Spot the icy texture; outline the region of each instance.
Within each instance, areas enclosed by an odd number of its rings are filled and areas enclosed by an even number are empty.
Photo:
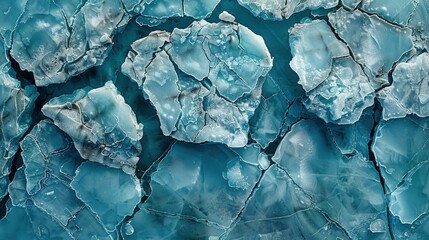
[[[141,150],[141,145],[139,141],[142,137],[143,131],[143,125],[137,123],[136,117],[134,113],[117,90],[113,83],[109,81],[102,87],[95,89],[89,91],[85,89],[77,90],[73,94],[60,96],[49,101],[42,109],[43,114],[53,119],[55,124],[68,134],[73,140],[74,145],[84,159],[88,159],[109,166],[117,168],[121,168],[128,173],[133,173]]]
[[[123,8],[121,0],[109,0],[99,1],[93,0],[85,1],[75,0],[69,1],[47,0],[28,0],[24,13],[20,17],[13,34],[11,53],[22,69],[33,72],[37,86],[43,86],[55,83],[62,83],[71,77],[80,73],[93,66],[100,65],[108,55],[112,45],[112,39],[120,27],[128,21],[129,17]]]
[[[153,32],[148,36],[133,43],[132,49],[122,67],[122,71],[138,84],[145,94],[156,108],[164,135],[170,135],[176,139],[191,142],[220,142],[232,147],[242,147],[248,143],[249,120],[259,103],[262,79],[272,67],[272,60],[262,38],[240,24],[229,22],[235,18],[227,13],[221,13],[220,18],[226,20],[219,23],[209,23],[205,21],[195,22],[186,29],[175,29],[171,34],[166,32]]]
[[[261,171],[258,165],[258,160],[261,156],[259,149],[250,148],[240,149],[240,152],[236,152],[223,145],[215,144],[198,145],[178,142],[174,144],[169,152],[160,163],[156,171],[151,176],[150,184],[152,191],[143,206],[147,210],[169,215],[177,215],[201,221],[206,221],[224,227],[228,227],[240,211],[245,201],[250,194],[259,177]]]
[[[429,240],[429,110],[427,106],[429,99],[429,1],[422,0],[95,0],[6,0],[0,4],[0,166],[0,239],[74,239],[78,240],[203,239],[213,240],[252,239],[344,239]]]
[[[137,22],[142,25],[155,26],[164,22],[169,18],[174,17],[182,17],[186,16],[195,18],[196,19],[203,19],[210,16],[210,15],[221,0],[148,0],[139,1],[135,0],[129,0],[127,1],[123,1],[127,4],[126,8],[130,11],[134,12],[134,14],[141,15],[137,18]]]
[[[374,15],[369,15],[357,10],[350,12],[342,8],[337,11],[329,14],[329,20],[339,37],[347,44],[350,49],[355,61],[361,64],[373,87],[378,88],[388,83],[387,74],[393,66],[396,61],[400,60],[402,56],[413,48],[411,33],[410,29],[400,27],[393,25]]]
[[[378,97],[383,107],[383,119],[387,120],[393,118],[400,118],[404,117],[408,114],[414,114],[423,117],[429,116],[429,53],[423,53],[406,62],[399,63],[394,70],[392,74],[393,81],[391,86],[385,88],[378,93]]]
[[[336,38],[326,22],[322,20],[315,20],[313,22],[295,25],[290,31],[290,42],[293,58],[290,64],[292,68],[299,76],[299,81],[306,93],[306,97],[303,102],[307,109],[326,121],[341,124],[351,124],[358,121],[364,109],[372,105],[374,100],[375,94],[366,76],[358,64],[350,57],[349,52],[345,44]]]
[[[378,232],[368,232],[371,222],[382,220],[385,229],[389,229],[387,225],[386,204],[382,187],[379,180],[379,176],[372,162],[360,152],[356,151],[350,156],[343,155],[335,142],[330,136],[328,127],[318,120],[302,120],[292,127],[291,131],[284,138],[277,149],[272,160],[285,170],[293,181],[312,201],[315,208],[319,209],[347,235],[353,239],[385,239],[388,235],[388,231]],[[369,131],[361,131],[359,141],[369,142]],[[357,208],[350,206],[356,204]]]
[[[96,237],[100,239],[112,239],[98,219],[96,215],[91,212],[85,204],[76,197],[76,193],[68,186],[74,177],[75,170],[83,160],[72,144],[72,140],[49,120],[45,120],[37,124],[21,143],[22,155],[24,165],[16,172],[15,177],[9,187],[11,206],[7,213],[7,217],[0,222],[0,229],[11,229],[17,231],[16,227],[9,226],[8,219],[20,218],[24,221],[30,221],[34,226],[23,224],[24,230],[15,232],[15,239],[34,239],[28,236],[39,236],[39,239],[89,239]]]
[[[106,167],[97,163],[89,162],[84,162],[76,171],[76,175],[70,185],[76,191],[77,197],[87,204],[88,207],[96,213],[109,231],[114,231],[115,227],[119,225],[125,216],[132,214],[135,207],[140,201],[141,193],[140,182],[136,178],[125,173],[118,169]]]
[[[292,14],[303,11],[308,9],[311,10],[322,8],[326,9],[335,7],[338,3],[338,0],[238,0],[239,4],[247,8],[254,15],[263,19],[268,20],[280,20],[284,18],[290,18]]]
[[[34,108],[35,101],[38,96],[38,94],[35,87],[29,86],[22,88],[20,82],[9,73],[7,72],[8,64],[6,56],[2,65],[0,61],[0,157],[0,200],[6,195],[6,191],[9,181],[8,176],[11,171],[12,160],[17,152],[19,141],[30,126],[32,120],[31,113]]]
[[[424,239],[429,237],[429,233],[427,227],[429,223],[428,215],[429,209],[428,200],[428,177],[429,167],[428,163],[429,155],[428,145],[429,133],[429,118],[419,118],[411,116],[409,117],[382,122],[377,129],[374,141],[372,147],[375,157],[380,167],[381,173],[388,191],[389,208],[392,221],[392,231],[398,238],[411,239]]]

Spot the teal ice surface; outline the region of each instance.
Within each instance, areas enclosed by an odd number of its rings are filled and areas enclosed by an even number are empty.
[[[31,114],[34,109],[36,99],[39,95],[37,92],[35,87],[30,85],[28,86],[22,87],[20,81],[14,77],[12,71],[8,71],[8,67],[9,63],[7,58],[5,57],[3,66],[0,65],[0,92],[0,172],[0,199],[4,197],[7,193],[7,186],[9,182],[8,175],[10,174],[11,170],[12,161],[18,149],[20,140],[28,129],[32,121],[32,116]]]
[[[347,236],[353,239],[385,239],[389,237],[388,224],[386,209],[386,202],[379,176],[372,161],[358,151],[348,155],[342,153],[331,136],[329,126],[324,125],[320,120],[301,120],[292,127],[290,132],[286,134],[276,151],[273,159],[288,175],[293,181],[312,201],[315,208],[320,209],[330,221],[334,222]],[[370,131],[360,133],[357,141],[364,141],[364,144],[368,144]],[[368,231],[373,221],[382,223],[380,227],[384,231]]]
[[[119,169],[110,168],[100,164],[92,162],[85,162],[80,165],[76,171],[76,175],[70,185],[76,192],[77,197],[83,201],[90,209],[96,213],[108,231],[114,231],[116,226],[118,226],[127,215],[132,215],[134,209],[141,199],[141,192],[140,183],[138,179],[125,173]]]
[[[231,147],[243,147],[248,143],[249,121],[259,103],[263,78],[273,66],[271,56],[262,38],[243,26],[234,22],[234,17],[224,11],[219,17],[222,21],[218,23],[210,23],[204,20],[192,23],[187,29],[176,29],[171,33],[159,31],[153,32],[146,37],[136,41],[132,44],[132,49],[122,67],[122,71],[140,86],[144,94],[156,108],[164,135],[188,142],[215,142],[224,143]]]
[[[429,239],[429,159],[428,143],[429,139],[429,54],[429,0],[419,0],[156,0],[4,0],[0,7],[0,239],[104,239],[244,239],[389,239],[400,240]]]
[[[204,221],[221,228],[228,228],[237,216],[258,180],[261,174],[261,168],[258,161],[262,157],[258,146],[250,146],[243,149],[234,150],[220,144],[209,144],[201,145],[177,142],[172,147],[165,157],[161,160],[156,171],[152,173],[150,182],[151,192],[147,201],[143,204],[143,208],[154,213],[185,217],[199,222]]]
[[[109,81],[102,87],[93,90],[83,89],[78,90],[70,95],[63,95],[57,98],[52,99],[42,107],[42,113],[51,118],[57,126],[69,135],[72,139],[75,147],[83,158],[117,168],[121,168],[129,174],[133,174],[135,170],[135,166],[138,161],[138,155],[141,151],[140,139],[142,138],[143,130],[143,125],[138,123],[135,115],[130,106],[126,104],[124,98],[122,97],[113,83]]]
[[[254,16],[259,17],[266,20],[281,20],[285,18],[287,19],[291,17],[294,13],[297,13],[306,10],[327,9],[332,8],[337,6],[339,0],[276,0],[238,0],[238,3],[246,8],[251,11]]]
[[[413,114],[421,117],[425,117],[429,116],[429,54],[426,52],[412,58],[407,62],[399,63],[395,68],[392,74],[393,81],[391,85],[381,90],[377,95],[383,107],[383,119],[402,118],[409,114]]]

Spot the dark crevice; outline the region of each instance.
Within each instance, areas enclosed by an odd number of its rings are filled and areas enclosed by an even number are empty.
[[[11,65],[12,69],[16,72],[16,76],[17,78],[22,84],[27,85],[26,82],[31,83],[29,84],[35,85],[35,79],[33,73],[26,70],[22,70],[20,67],[19,63],[14,59],[9,50],[7,54],[11,63]]]

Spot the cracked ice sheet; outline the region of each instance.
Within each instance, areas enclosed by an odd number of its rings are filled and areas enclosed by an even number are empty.
[[[38,96],[36,89],[34,86],[21,87],[21,83],[13,76],[14,73],[12,69],[8,72],[9,62],[5,62],[0,70],[0,157],[0,200],[7,194],[6,189],[9,182],[9,176],[11,169],[12,161],[18,149],[19,141],[30,126],[32,118],[31,117],[31,113],[34,108],[35,101]]]
[[[359,120],[364,109],[373,105],[375,95],[374,90],[371,86],[368,79],[360,67],[353,59],[350,55],[349,51],[344,43],[337,39],[327,23],[323,20],[315,20],[311,22],[298,24],[289,30],[291,50],[293,57],[290,63],[291,68],[299,75],[299,83],[306,92],[306,96],[303,102],[307,109],[321,118],[326,122],[341,124],[352,124]]]
[[[361,153],[357,151],[350,155],[343,155],[332,138],[328,126],[319,120],[302,120],[293,126],[290,132],[286,134],[273,157],[273,161],[283,168],[298,187],[313,200],[315,208],[319,209],[349,237],[353,239],[385,239],[389,237],[387,216],[386,212],[387,208],[382,187],[380,183],[379,175],[372,162]],[[368,127],[366,133],[360,133],[357,141],[363,141],[367,146],[369,139],[371,127]]]
[[[261,176],[261,170],[267,167],[267,159],[265,154],[261,153],[260,148],[255,144],[240,148],[232,148],[219,144],[206,144],[200,145],[180,142],[176,142],[164,158],[160,162],[156,171],[152,173],[150,182],[151,192],[148,198],[142,206],[135,223],[130,222],[137,235],[123,236],[127,239],[144,238],[154,234],[151,230],[142,228],[140,223],[150,221],[146,218],[159,219],[158,215],[169,217],[176,217],[180,219],[171,219],[167,221],[178,221],[179,226],[183,226],[185,220],[191,222],[205,223],[206,227],[217,234],[231,225],[244,206],[246,201]],[[178,229],[165,229],[172,238],[179,236],[175,234]],[[150,223],[155,227],[160,228],[158,221]],[[176,234],[187,234],[179,230]]]
[[[43,120],[35,126],[32,130],[21,142],[22,154],[24,165],[18,169],[9,187],[11,206],[5,218],[0,223],[0,229],[8,233],[7,229],[17,230],[8,225],[9,219],[14,219],[25,211],[28,216],[22,216],[23,219],[30,217],[32,222],[41,224],[32,230],[27,224],[27,230],[14,232],[17,239],[29,239],[25,234],[36,236],[43,233],[45,239],[56,235],[67,236],[79,239],[89,239],[94,236],[103,239],[112,239],[105,229],[103,225],[84,203],[77,198],[75,192],[68,186],[74,177],[74,172],[82,161],[70,138],[49,120]],[[31,215],[32,209],[39,213]],[[40,232],[40,228],[45,229]]]
[[[429,54],[426,52],[412,58],[408,62],[400,63],[396,66],[392,74],[393,81],[391,85],[383,89],[376,94],[383,107],[383,119],[388,120],[394,118],[402,118],[409,114],[414,114],[421,117],[425,117],[429,116]]]
[[[172,33],[160,32],[153,32],[147,37],[133,43],[131,51],[122,67],[122,71],[139,85],[145,95],[155,107],[161,122],[161,128],[165,136],[170,135],[179,140],[191,142],[220,142],[232,147],[243,147],[248,143],[249,120],[259,103],[263,78],[272,67],[272,59],[262,38],[243,26],[233,22],[234,17],[225,12],[220,15],[222,21],[218,23],[209,23],[203,20],[192,24],[187,29],[175,29]]]
[[[225,235],[225,239],[251,239],[256,237],[259,239],[282,239],[286,236],[291,239],[333,239],[337,237],[344,239],[349,238],[333,222],[324,216],[320,210],[316,209],[310,197],[303,192],[293,181],[286,172],[274,164],[264,174],[261,181],[254,194],[251,198],[239,220]]]
[[[413,51],[412,33],[411,29],[391,24],[376,16],[367,14],[358,10],[352,11],[348,11],[343,8],[341,8],[335,12],[328,14],[330,23],[337,34],[347,45],[350,49],[353,59],[362,66],[365,73],[367,75],[372,86],[376,89],[388,84],[388,73],[397,61],[401,60],[409,53]]]
[[[70,95],[63,95],[59,97],[51,99],[42,109],[43,114],[53,119],[54,123],[71,137],[76,148],[84,159],[88,159],[111,167],[120,168],[129,174],[134,174],[135,168],[141,148],[140,140],[143,133],[143,125],[137,123],[136,117],[130,106],[125,103],[124,99],[117,90],[113,83],[109,81],[102,87],[93,90],[83,89],[78,90]]]
[[[12,41],[11,54],[18,63],[21,69],[30,71],[34,74],[36,85],[45,86],[54,83],[63,83],[71,77],[79,74],[91,67],[102,64],[112,46],[112,38],[129,19],[129,15],[123,9],[121,0],[91,1],[82,1],[77,0],[69,1],[45,0],[28,0],[25,9],[15,28],[9,28],[14,30]],[[14,11],[18,9],[10,9]]]
[[[136,20],[139,24],[143,25],[154,26],[158,25],[164,22],[169,18],[174,17],[191,17],[197,19],[203,19],[209,17],[220,1],[221,0],[161,0],[139,1],[133,0],[135,1],[126,1],[126,8],[131,12],[139,16]]]
[[[380,167],[381,173],[387,188],[390,214],[392,224],[391,228],[394,235],[400,238],[421,239],[425,239],[429,237],[429,233],[427,227],[429,223],[429,207],[427,200],[429,194],[428,189],[428,176],[429,170],[428,166],[429,152],[428,148],[429,134],[429,119],[412,116],[381,122],[377,129],[372,147],[376,159]]]
[[[274,0],[237,0],[239,4],[243,6],[249,10],[253,15],[261,18],[267,20],[281,20],[285,18],[287,19],[291,17],[292,14],[306,10],[314,10],[322,8],[327,9],[332,8],[338,5],[338,0]]]
[[[400,25],[408,27],[413,29],[413,34],[416,38],[414,39],[416,47],[421,48],[427,48],[429,45],[429,25],[427,20],[429,17],[429,2],[425,0],[410,0],[394,1],[372,0],[363,0],[360,8],[367,12],[376,14],[380,17],[387,20]]]

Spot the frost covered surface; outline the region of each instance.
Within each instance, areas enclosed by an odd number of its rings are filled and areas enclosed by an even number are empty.
[[[272,59],[262,38],[243,26],[233,22],[234,18],[227,13],[221,13],[220,18],[225,21],[218,23],[209,23],[205,21],[194,22],[187,29],[175,29],[172,33],[162,32],[153,32],[147,37],[134,42],[131,51],[122,67],[122,71],[137,83],[147,97],[156,108],[164,135],[170,135],[176,139],[191,142],[215,142],[224,143],[232,147],[242,147],[248,143],[249,120],[259,103],[262,82],[264,77],[272,67]]]
[[[429,109],[428,0],[389,1],[385,0],[280,1],[274,0],[18,0],[1,3],[0,11],[0,239],[108,239],[112,240],[169,239],[389,239],[400,240],[429,239]]]
[[[121,168],[128,173],[133,173],[141,150],[141,145],[139,141],[142,137],[143,126],[138,124],[134,113],[124,100],[112,82],[107,82],[105,86],[95,89],[89,91],[84,89],[75,91],[72,95],[66,95],[50,100],[42,109],[43,114],[53,119],[54,123],[69,135],[73,140],[75,147],[83,158],[117,168]]]

